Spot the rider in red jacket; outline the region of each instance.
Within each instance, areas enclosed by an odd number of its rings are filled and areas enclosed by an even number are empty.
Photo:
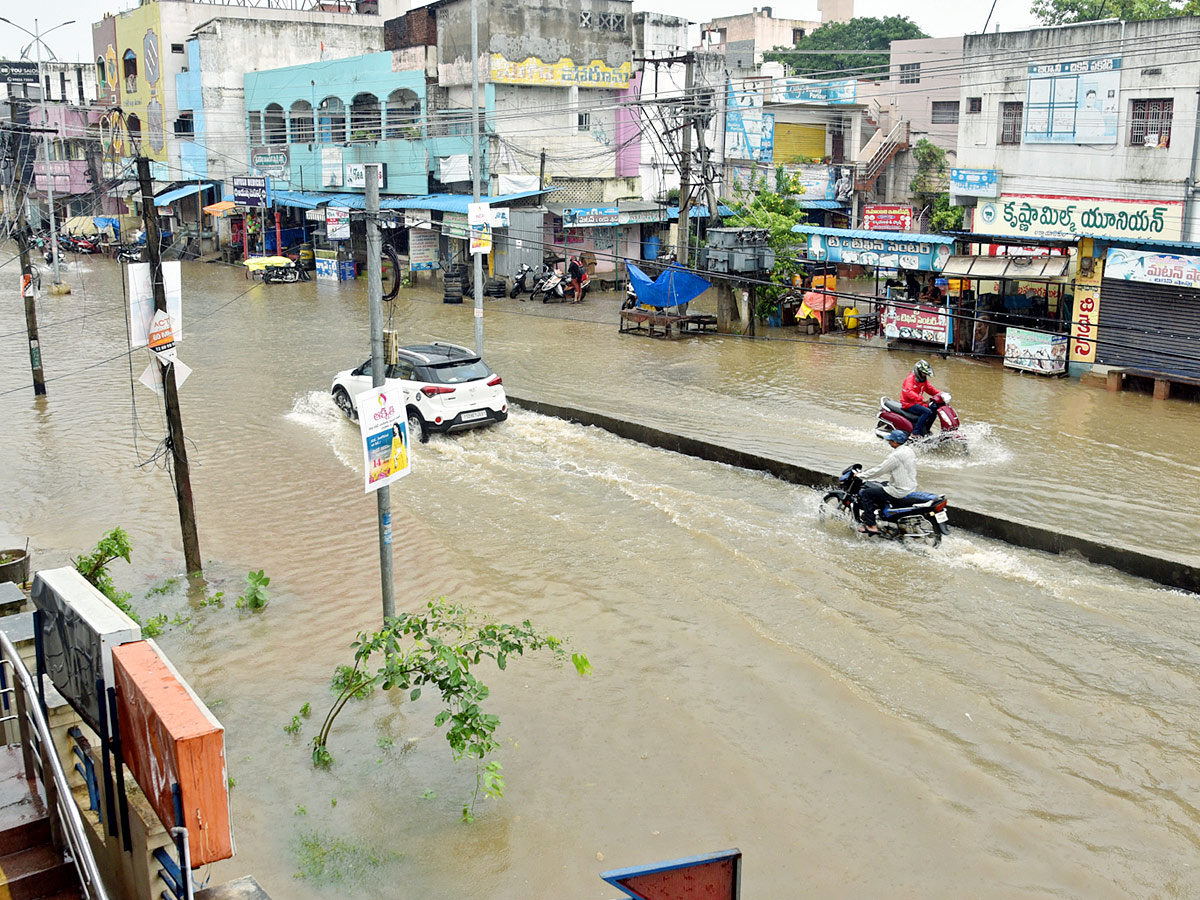
[[[928,434],[936,414],[934,409],[923,404],[923,393],[933,397],[942,392],[927,380],[934,374],[931,366],[926,360],[919,360],[903,383],[901,394],[901,405],[907,413],[919,415],[913,427],[913,436],[923,436]]]

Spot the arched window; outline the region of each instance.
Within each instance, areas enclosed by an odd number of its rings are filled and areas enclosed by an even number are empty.
[[[106,94],[108,89],[107,84],[106,69],[105,62],[103,57],[98,57],[96,61],[96,74],[97,84],[101,94]]]
[[[369,93],[360,93],[353,98],[350,111],[350,130],[351,140],[377,140],[382,136],[380,103],[376,95]]]
[[[287,144],[287,128],[282,105],[272,103],[267,106],[264,113],[264,138],[266,144]]]
[[[398,89],[389,94],[387,103],[386,136],[390,138],[420,138],[421,101],[413,91],[405,89]]]
[[[138,70],[137,57],[132,49],[127,49],[123,56],[123,72],[125,83],[125,92],[134,94],[137,90],[137,80]]]
[[[140,153],[141,133],[141,125],[139,117],[135,114],[130,113],[126,117],[125,122],[131,148],[131,155]]]
[[[345,105],[338,97],[327,97],[318,105],[318,140],[322,143],[343,143],[346,139],[346,116]]]
[[[291,127],[291,142],[296,143],[312,143],[314,139],[313,134],[312,106],[308,101],[298,100],[292,104],[290,109]]]

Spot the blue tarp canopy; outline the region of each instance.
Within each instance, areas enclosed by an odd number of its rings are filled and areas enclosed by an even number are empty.
[[[831,228],[799,224],[792,227],[791,232],[812,235],[832,236],[843,238],[879,241],[919,242],[928,244],[951,245],[958,239],[954,236],[905,232],[877,231]]]
[[[653,280],[636,265],[626,260],[627,270],[634,287],[639,304],[661,308],[678,306],[688,303],[706,291],[711,283],[673,263]]]
[[[689,208],[689,219],[702,218],[708,218],[709,214],[707,205],[694,205]],[[723,204],[718,204],[718,215],[721,217],[727,217],[735,214],[735,210]],[[679,206],[672,206],[667,208],[667,213],[670,219],[678,219],[680,211]]]
[[[98,231],[102,231],[107,227],[111,227],[114,238],[119,239],[120,235],[120,223],[118,218],[112,217],[93,217],[93,223]]]
[[[171,190],[169,190],[156,196],[154,202],[156,207],[160,207],[167,206],[174,201],[183,197],[189,196],[214,186],[210,183],[202,183],[200,184],[193,183]]]
[[[818,199],[812,200],[802,200],[798,201],[799,207],[803,209],[814,209],[836,211],[846,209],[846,204],[833,200]]]
[[[466,214],[470,203],[474,202],[470,194],[433,194],[415,197],[380,196],[380,208],[396,210],[428,210]],[[355,209],[365,209],[365,195],[356,193],[336,193],[275,190],[272,196],[278,205],[307,209],[315,209],[326,205],[336,207]],[[495,205],[535,196],[559,189],[551,187],[543,190],[526,191],[495,196],[481,196],[479,201]]]

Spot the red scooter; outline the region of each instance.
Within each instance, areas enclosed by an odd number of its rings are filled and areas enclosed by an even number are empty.
[[[933,446],[948,445],[965,452],[967,448],[966,439],[960,430],[959,416],[950,404],[950,393],[942,392],[930,399],[928,406],[935,410],[934,425],[927,436],[915,439],[921,443]],[[876,436],[885,440],[892,431],[897,429],[911,435],[919,414],[907,411],[898,403],[884,396],[880,402],[875,429]]]

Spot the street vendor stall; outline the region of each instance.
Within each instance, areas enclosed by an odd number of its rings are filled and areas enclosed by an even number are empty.
[[[877,285],[880,268],[910,274],[924,272],[935,278],[940,275],[953,254],[955,238],[951,236],[916,233],[887,232],[827,228],[796,224],[791,231],[807,236],[806,256],[808,260],[834,266],[862,266],[874,272]],[[939,286],[936,295],[912,298],[907,290],[893,293],[890,286],[881,298],[877,287],[874,301],[879,317],[880,328],[887,338],[936,344],[949,348],[953,339],[953,320],[945,290]]]

